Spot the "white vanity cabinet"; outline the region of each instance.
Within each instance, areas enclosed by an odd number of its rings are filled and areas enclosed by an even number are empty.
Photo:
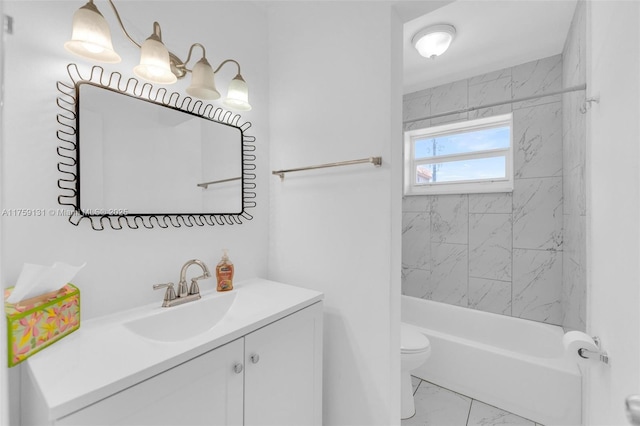
[[[244,425],[266,425],[289,426],[322,425],[322,341],[321,302],[286,318],[245,336],[245,387],[244,394],[245,402]]]
[[[245,327],[223,344],[186,359],[174,356],[175,364],[125,386],[107,395],[89,398],[77,397],[75,403],[57,407],[47,400],[38,384],[36,368],[27,368],[23,377],[22,396],[22,422],[24,426],[37,425],[252,425],[302,426],[322,424],[322,302],[320,297],[297,309],[286,312],[275,320],[258,322],[255,327]]]
[[[234,365],[242,363],[243,354],[243,340],[239,339],[206,353],[89,406],[54,422],[54,425],[72,425],[77,426],[106,425],[243,425],[243,376],[234,372]]]

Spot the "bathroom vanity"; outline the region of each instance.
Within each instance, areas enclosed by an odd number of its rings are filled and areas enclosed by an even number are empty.
[[[162,308],[160,303],[83,322],[81,329],[57,344],[35,355],[24,363],[21,396],[22,425],[255,425],[266,424],[289,425],[321,425],[322,418],[322,293],[261,279],[254,279],[236,284],[232,293],[208,292],[200,300],[176,307]]]

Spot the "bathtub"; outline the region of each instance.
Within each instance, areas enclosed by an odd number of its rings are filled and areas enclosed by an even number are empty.
[[[581,425],[581,373],[576,363],[565,357],[562,341],[563,329],[557,326],[474,310],[402,295],[402,321],[418,326],[430,339],[432,351],[430,357],[422,367],[413,371],[412,375],[467,396],[511,412],[544,425]]]

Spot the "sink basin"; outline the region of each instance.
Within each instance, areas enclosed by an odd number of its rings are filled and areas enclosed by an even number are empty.
[[[185,340],[205,332],[214,327],[219,321],[223,319],[235,300],[237,291],[226,293],[215,293],[198,300],[173,307],[159,308],[159,312],[130,321],[123,324],[127,329],[140,336],[157,341],[170,342]]]

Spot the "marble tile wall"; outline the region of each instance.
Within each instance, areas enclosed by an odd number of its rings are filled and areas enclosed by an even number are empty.
[[[563,208],[563,106],[561,96],[550,96],[534,100],[481,109],[466,113],[438,117],[407,124],[405,130],[512,112],[514,116],[515,183],[513,193],[444,195],[405,197],[403,207],[403,293],[409,295],[476,309],[561,325],[565,317],[563,310],[563,294],[569,291],[563,288],[564,213]],[[562,89],[563,67],[562,54],[407,95],[404,100],[404,121],[460,109],[556,91]]]
[[[563,254],[562,325],[567,329],[586,330],[586,198],[585,170],[586,160],[586,132],[585,115],[579,111],[585,96],[583,91],[563,94],[563,185],[564,203],[563,222],[564,244]],[[577,5],[564,49],[563,58],[563,87],[569,87],[586,83],[586,25],[585,2],[581,0]]]

